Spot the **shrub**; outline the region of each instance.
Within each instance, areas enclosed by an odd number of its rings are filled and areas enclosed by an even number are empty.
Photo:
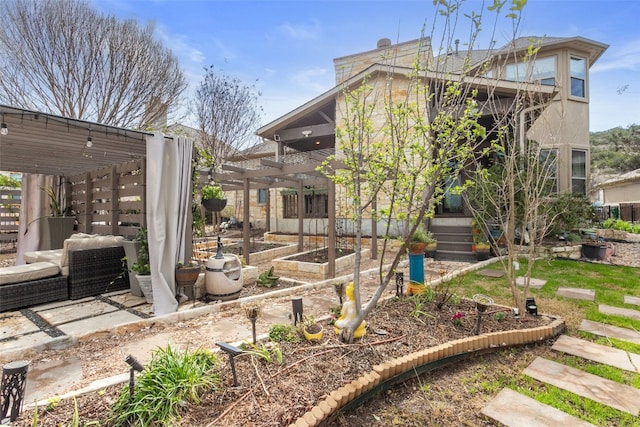
[[[124,387],[112,408],[112,417],[111,422],[116,426],[143,425],[166,426],[175,425],[175,420],[180,419],[180,408],[187,403],[200,404],[202,392],[217,388],[220,383],[220,377],[217,371],[218,359],[214,353],[204,349],[200,349],[193,352],[177,352],[167,345],[166,349],[160,348],[152,353],[152,359],[138,377],[133,397],[130,397],[128,386]]]
[[[291,325],[281,324],[275,324],[271,326],[269,331],[268,336],[271,341],[278,342],[287,342],[296,343],[301,341],[301,338],[299,334],[299,330],[295,326]]]

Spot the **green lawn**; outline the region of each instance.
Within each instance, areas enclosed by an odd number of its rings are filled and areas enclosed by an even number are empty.
[[[528,295],[535,298],[540,312],[563,317],[568,325],[568,334],[608,346],[640,354],[640,345],[618,340],[595,336],[577,330],[582,318],[640,331],[640,321],[617,316],[603,315],[598,312],[598,305],[602,304],[639,310],[639,306],[624,304],[624,295],[640,297],[640,269],[560,259],[535,261],[532,277],[548,281],[540,290],[530,289]],[[523,374],[513,376],[508,375],[489,381],[474,383],[475,387],[496,390],[507,387],[599,426],[640,426],[639,418],[533,379]],[[479,293],[491,296],[496,303],[513,306],[512,298],[506,277],[492,278],[480,275],[476,272],[466,274],[462,282],[452,281],[458,286],[456,292],[466,297]],[[544,357],[629,386],[640,388],[640,375],[558,352],[544,351]],[[595,290],[595,302],[555,297],[556,292],[560,286]],[[522,261],[519,274],[523,275],[527,268],[526,261]],[[498,262],[486,268],[501,269],[503,265]]]

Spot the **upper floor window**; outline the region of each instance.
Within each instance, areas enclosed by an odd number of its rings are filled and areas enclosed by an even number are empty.
[[[555,85],[556,77],[556,59],[555,55],[550,57],[540,58],[525,62],[509,64],[506,65],[505,74],[505,79],[513,81],[533,81],[545,85]]]
[[[570,69],[571,91],[571,96],[586,98],[586,59],[572,56],[570,58]]]
[[[587,153],[583,150],[571,150],[571,157],[572,193],[586,194]]]

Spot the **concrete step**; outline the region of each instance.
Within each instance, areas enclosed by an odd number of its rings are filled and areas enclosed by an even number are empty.
[[[436,260],[460,261],[463,262],[476,262],[477,260],[476,256],[473,252],[469,251],[462,251],[440,250],[439,248],[436,252]]]
[[[465,252],[471,252],[471,247],[472,243],[464,241],[444,241],[438,240],[437,249],[440,250],[456,251]]]
[[[595,335],[609,337],[631,342],[633,343],[640,344],[640,332],[634,330],[592,321],[585,319],[581,323],[579,330],[590,333]]]

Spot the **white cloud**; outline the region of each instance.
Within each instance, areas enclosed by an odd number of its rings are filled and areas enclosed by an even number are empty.
[[[161,25],[156,25],[156,32],[165,46],[167,46],[177,57],[194,63],[201,64],[205,61],[205,57],[204,53],[195,47],[191,46],[189,43],[188,37],[183,35],[170,34],[165,26]]]
[[[294,24],[286,22],[278,26],[278,30],[282,32],[288,36],[293,39],[300,40],[310,40],[317,39],[319,35],[320,31],[320,27],[317,21],[312,21],[311,24]]]
[[[301,86],[310,90],[318,94],[322,93],[329,89],[333,86],[333,70],[329,70],[325,68],[317,67],[313,67],[302,70],[292,76],[292,80]]]
[[[614,49],[610,47],[608,51],[603,56],[590,70],[592,73],[616,70],[628,70],[635,71],[640,70],[640,40],[629,41],[629,42]]]

